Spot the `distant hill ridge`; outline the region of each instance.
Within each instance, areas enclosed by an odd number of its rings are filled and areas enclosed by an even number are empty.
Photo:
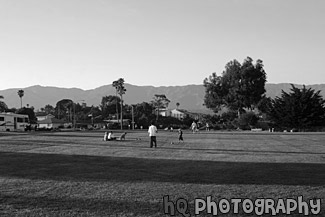
[[[90,90],[85,90],[78,88],[65,88],[53,87],[36,85],[25,88],[13,88],[4,90],[0,90],[0,95],[4,96],[3,101],[7,104],[10,109],[11,107],[20,108],[20,99],[17,93],[18,89],[23,89],[25,93],[23,99],[23,105],[26,106],[28,104],[36,109],[36,110],[48,104],[55,106],[58,101],[62,99],[72,99],[73,101],[81,103],[81,99],[89,105],[98,106],[100,103],[103,96],[111,95],[115,95],[115,88],[110,85],[106,85]],[[126,93],[123,97],[126,104],[134,104],[144,102],[150,102],[155,94],[165,94],[170,101],[169,108],[175,108],[178,101],[180,104],[180,108],[195,111],[207,112],[209,111],[203,104],[204,95],[205,93],[203,85],[168,86],[162,86],[158,87],[150,86],[138,86],[129,84],[125,84],[126,89]],[[280,83],[278,84],[266,83],[266,95],[273,98],[280,95],[282,90],[288,92],[291,87],[289,83]],[[315,85],[306,85],[307,88],[311,88],[317,90],[321,90],[321,94],[325,97],[325,84],[317,84]],[[295,84],[296,87],[300,88],[304,85]]]

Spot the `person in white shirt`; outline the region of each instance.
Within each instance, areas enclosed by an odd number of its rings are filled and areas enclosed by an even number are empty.
[[[197,130],[197,125],[193,120],[193,124],[192,122],[191,127],[192,133],[195,133]]]
[[[153,146],[154,143],[155,145],[155,149],[157,146],[156,135],[158,131],[157,130],[156,125],[155,127],[154,122],[152,122],[151,125],[148,130],[149,135],[150,139],[150,148],[154,147]]]
[[[107,137],[107,140],[110,140],[108,141],[112,140],[116,140],[116,137],[114,136],[112,131],[111,130]]]
[[[104,137],[103,141],[104,139],[104,141],[108,141],[108,134],[109,133],[105,132]]]

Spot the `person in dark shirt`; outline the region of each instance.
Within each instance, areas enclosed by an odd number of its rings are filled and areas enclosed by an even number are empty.
[[[178,132],[179,138],[178,136],[179,142],[178,143],[182,142],[180,141],[184,142],[183,135],[183,130],[182,132],[181,128],[179,128]]]

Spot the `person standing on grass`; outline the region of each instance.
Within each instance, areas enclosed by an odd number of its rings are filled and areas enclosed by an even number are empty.
[[[210,131],[210,127],[208,121],[206,124],[206,131]]]
[[[197,130],[197,125],[194,120],[193,123],[192,122],[191,127],[192,133],[195,133]]]
[[[178,143],[182,142],[180,141],[184,142],[183,137],[183,132],[180,127],[178,131],[179,136],[179,140]]]
[[[108,141],[108,134],[109,133],[105,132],[103,140],[106,141]]]
[[[148,130],[149,135],[150,139],[150,148],[154,147],[153,146],[154,143],[155,145],[155,149],[157,146],[156,135],[158,131],[157,130],[156,126],[155,126],[153,121],[152,120],[151,125]]]

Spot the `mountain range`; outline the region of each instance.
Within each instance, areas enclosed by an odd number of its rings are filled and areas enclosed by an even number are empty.
[[[79,103],[85,102],[89,106],[93,105],[98,106],[101,102],[102,96],[115,95],[115,88],[111,85],[105,85],[94,89],[86,90],[75,88],[64,88],[45,86],[36,85],[25,88],[15,88],[0,90],[0,95],[4,97],[3,101],[7,104],[9,108],[15,107],[16,108],[20,108],[20,99],[17,93],[20,89],[24,89],[23,106],[27,105],[32,106],[37,110],[49,104],[55,107],[57,102],[63,99],[69,99]],[[208,113],[210,112],[203,104],[205,90],[203,85],[168,86],[162,86],[158,87],[150,86],[138,86],[129,84],[125,84],[126,89],[126,93],[123,97],[125,104],[134,104],[144,102],[150,102],[153,98],[155,94],[165,94],[170,101],[169,108],[176,108],[176,102],[180,103],[179,108],[186,109],[192,111]],[[267,83],[265,87],[266,89],[266,95],[273,98],[281,95],[281,91],[289,92],[291,87],[289,83],[281,83],[277,84]],[[318,84],[316,85],[306,85],[307,88],[311,88],[316,90],[320,90],[322,95],[325,96],[325,84]],[[295,84],[296,87],[301,88],[303,85]]]

